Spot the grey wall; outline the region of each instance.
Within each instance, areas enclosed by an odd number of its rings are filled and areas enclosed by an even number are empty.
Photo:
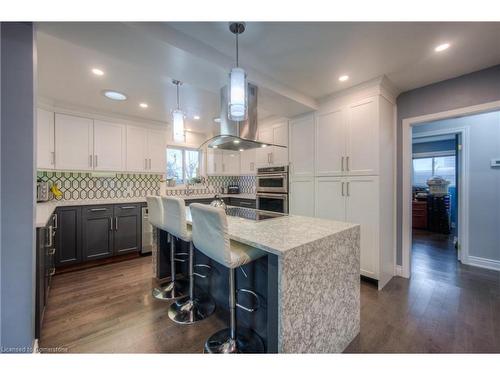
[[[34,209],[35,205],[34,184],[35,180],[34,105],[34,58],[33,25],[29,23],[5,23],[1,24],[1,72],[1,117],[0,168],[1,172],[0,189],[0,228],[1,232],[0,243],[0,280],[1,326],[0,345],[3,352],[22,352],[31,351],[34,337],[34,285],[35,279],[34,254]]]
[[[500,100],[500,64],[493,67],[448,80],[437,83],[403,93],[397,99],[397,180],[397,198],[398,202],[397,213],[397,264],[402,265],[402,156],[402,119],[474,105]]]
[[[469,127],[469,197],[469,243],[474,245],[469,247],[469,255],[494,260],[500,260],[500,209],[500,168],[490,168],[490,159],[500,158],[500,111],[458,118],[443,120],[417,126],[413,131],[415,133],[433,130],[443,130],[461,127]]]

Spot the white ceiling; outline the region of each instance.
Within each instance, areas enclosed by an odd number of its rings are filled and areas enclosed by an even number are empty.
[[[248,23],[246,32],[240,37],[240,63],[248,72],[249,80],[259,86],[259,117],[292,116],[315,109],[319,98],[385,74],[401,92],[477,70],[500,63],[500,23]],[[187,128],[206,133],[211,132],[214,126],[212,119],[219,113],[219,90],[226,82],[228,71],[234,63],[234,37],[228,31],[226,22],[214,23],[39,23],[37,32],[38,50],[39,94],[59,104],[77,105],[90,109],[150,120],[168,122],[170,110],[175,107],[175,88],[171,83],[172,77],[186,82],[181,89],[181,107],[188,113]],[[102,89],[113,89],[125,92],[129,98],[126,102],[112,102],[101,95]],[[450,49],[440,54],[433,52],[434,46],[443,42],[451,43]],[[92,66],[106,71],[101,78],[90,73]],[[340,74],[347,74],[351,77],[349,81],[341,83],[337,79]],[[141,102],[148,102],[149,108],[145,110],[137,105]],[[202,117],[198,122],[191,118],[196,113]]]

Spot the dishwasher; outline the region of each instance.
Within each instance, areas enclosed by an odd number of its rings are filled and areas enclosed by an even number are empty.
[[[148,209],[146,205],[144,208],[143,206],[141,211],[142,223],[142,229],[141,227],[142,235],[142,239],[141,254],[147,254],[152,252],[153,236],[153,230],[152,226],[149,222],[148,215]]]

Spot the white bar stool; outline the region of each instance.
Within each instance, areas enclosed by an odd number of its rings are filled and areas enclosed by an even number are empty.
[[[189,243],[189,265],[188,269],[189,279],[189,296],[178,300],[169,307],[168,314],[169,318],[177,323],[184,324],[190,324],[204,319],[211,315],[215,309],[215,303],[211,297],[207,294],[199,291],[195,294],[194,276],[207,277],[194,272],[194,266],[210,267],[205,265],[194,265],[194,258],[192,236],[192,231],[187,227],[185,202],[183,198],[170,197],[161,197],[166,214],[166,226],[169,233],[181,240]]]
[[[152,294],[154,298],[162,300],[174,300],[186,296],[187,292],[187,283],[183,280],[177,280],[175,262],[180,260],[175,258],[175,251],[174,238],[169,232],[165,220],[166,218],[165,211],[162,200],[159,196],[148,196],[146,197],[148,208],[148,218],[151,224],[158,229],[165,230],[168,234],[170,245],[171,275],[171,281],[158,287],[153,289]]]
[[[229,327],[215,333],[206,340],[204,351],[208,353],[261,353],[265,350],[262,340],[256,333],[249,329],[237,326],[236,315],[236,307],[240,307],[248,311],[254,311],[238,304],[236,300],[235,275],[235,268],[245,265],[266,254],[260,250],[231,240],[229,239],[227,217],[223,209],[196,203],[190,205],[193,229],[192,236],[195,247],[213,260],[229,268],[229,300],[230,322]],[[254,297],[258,297],[254,292],[241,289],[240,292],[251,293]]]

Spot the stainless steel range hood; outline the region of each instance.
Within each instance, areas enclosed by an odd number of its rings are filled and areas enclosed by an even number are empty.
[[[245,121],[233,121],[228,119],[227,95],[228,95],[226,86],[221,89],[220,127],[219,134],[205,141],[199,148],[206,146],[210,148],[217,148],[223,150],[241,151],[264,147],[273,146],[287,148],[284,146],[258,142],[257,137],[258,124],[257,115],[257,97],[258,89],[256,85],[248,84],[248,119]]]

